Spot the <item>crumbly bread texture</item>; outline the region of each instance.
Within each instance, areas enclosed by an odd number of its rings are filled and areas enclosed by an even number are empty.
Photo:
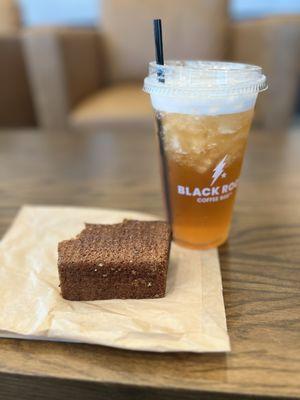
[[[136,299],[161,297],[165,296],[171,236],[170,226],[164,221],[147,221],[125,220],[121,223],[108,225],[92,224],[86,224],[85,229],[74,239],[62,241],[58,245],[58,267],[61,291],[63,298],[70,300],[100,300],[117,298],[122,299]]]

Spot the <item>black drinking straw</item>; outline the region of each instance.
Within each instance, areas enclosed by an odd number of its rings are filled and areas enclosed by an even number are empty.
[[[154,28],[155,48],[156,58],[156,62],[158,66],[163,66],[164,64],[163,44],[162,35],[162,28],[161,19],[154,19],[153,22]],[[163,68],[158,68],[157,73],[159,82],[165,82]]]

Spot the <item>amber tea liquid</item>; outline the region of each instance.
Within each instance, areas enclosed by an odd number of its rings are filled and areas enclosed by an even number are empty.
[[[156,112],[156,117],[163,161],[163,173],[167,205],[172,225],[173,239],[179,244],[189,247],[202,249],[218,246],[227,239],[237,187],[249,130],[253,114],[253,109],[239,113],[203,116],[174,113]]]

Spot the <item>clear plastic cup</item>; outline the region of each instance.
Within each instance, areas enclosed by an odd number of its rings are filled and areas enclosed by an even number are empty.
[[[155,112],[162,164],[162,171],[166,204],[175,242],[188,247],[203,249],[218,246],[227,240],[238,182],[257,95],[261,91],[267,89],[266,78],[258,66],[236,63],[208,61],[167,61],[164,66],[158,65],[154,62],[149,63],[149,73],[144,82],[144,90],[150,94],[153,107]]]

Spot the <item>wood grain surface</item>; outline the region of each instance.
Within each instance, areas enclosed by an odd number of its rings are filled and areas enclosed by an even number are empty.
[[[262,132],[252,132],[237,199],[230,239],[220,250],[226,312],[232,347],[231,354],[157,354],[124,351],[98,346],[5,339],[0,339],[0,399],[7,399],[126,399],[192,399],[279,398],[300,398],[300,155],[300,132],[275,136]],[[122,208],[149,212],[163,215],[157,155],[154,137],[148,132],[85,134],[47,134],[38,132],[18,133],[7,132],[0,135],[0,223],[1,235],[5,232],[20,206],[24,204],[58,204]]]

